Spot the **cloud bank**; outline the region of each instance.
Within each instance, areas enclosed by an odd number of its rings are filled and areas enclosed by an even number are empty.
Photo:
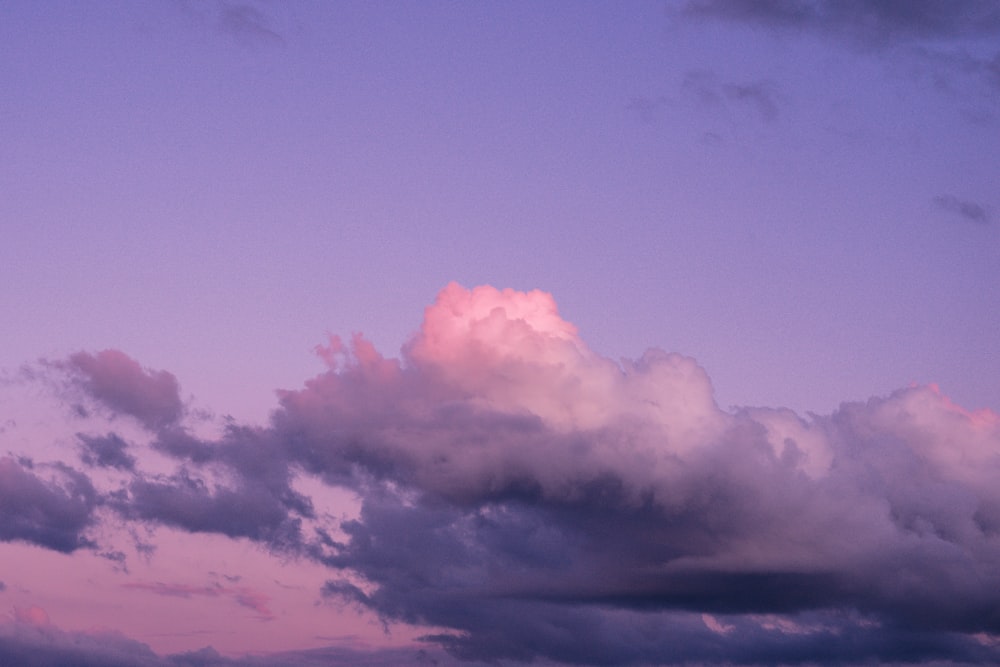
[[[692,358],[653,349],[634,360],[613,361],[591,351],[548,294],[448,285],[425,311],[423,324],[395,359],[382,356],[362,335],[330,341],[316,350],[328,367],[298,390],[281,392],[269,425],[261,429],[230,424],[222,438],[203,441],[184,428],[178,384],[170,373],[145,369],[121,352],[81,353],[51,366],[83,402],[132,420],[151,435],[151,450],[173,462],[173,473],[148,472],[141,449],[112,434],[80,437],[82,462],[121,475],[122,485],[98,494],[85,475],[66,466],[49,469],[45,479],[15,460],[3,460],[0,473],[17,483],[0,487],[22,511],[0,515],[0,540],[24,540],[64,552],[89,545],[84,535],[99,503],[126,520],[252,540],[274,550],[321,562],[331,569],[321,595],[369,608],[385,619],[430,627],[425,640],[461,660],[549,661],[566,664],[917,664],[996,664],[1000,656],[1000,417],[987,410],[970,412],[953,403],[934,386],[914,386],[865,402],[845,403],[831,415],[803,417],[781,408],[719,409],[707,373]],[[333,526],[293,484],[303,474],[358,494],[360,516]]]

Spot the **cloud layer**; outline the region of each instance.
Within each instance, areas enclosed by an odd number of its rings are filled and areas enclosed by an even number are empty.
[[[1000,85],[1000,52],[995,45],[1000,33],[1000,6],[993,0],[955,0],[951,2],[938,2],[934,0],[912,0],[901,2],[894,0],[685,0],[674,6],[673,15],[690,20],[724,21],[788,33],[809,34],[831,39],[872,53],[901,48],[911,51],[921,58],[921,69],[939,70],[939,84],[954,75],[973,75],[993,90]],[[769,98],[756,96],[748,100],[758,105]]]
[[[706,371],[688,357],[651,349],[635,360],[612,361],[591,351],[548,294],[450,285],[442,291],[398,360],[384,357],[359,334],[347,342],[335,337],[317,351],[329,368],[294,391],[283,391],[267,428],[230,425],[219,440],[202,440],[185,429],[177,381],[166,371],[150,371],[120,352],[81,353],[50,367],[89,405],[133,420],[151,436],[149,452],[115,434],[79,435],[83,463],[120,476],[121,486],[98,493],[85,475],[64,465],[37,470],[9,458],[0,462],[5,504],[20,511],[0,514],[0,539],[29,541],[61,552],[94,545],[86,536],[96,507],[105,505],[122,519],[253,540],[271,549],[324,563],[332,573],[321,594],[371,609],[386,620],[428,626],[427,640],[466,660],[546,660],[571,664],[840,664],[873,661],[904,664],[937,660],[986,665],[1000,659],[1000,418],[990,411],[966,412],[932,386],[911,387],[862,403],[844,403],[833,415],[802,417],[788,410],[759,408],[724,411],[717,407]],[[335,526],[293,482],[303,474],[355,492],[361,500],[360,516]],[[239,597],[240,589],[175,589],[190,595],[224,594],[264,615],[267,601]],[[150,472],[143,460],[151,451],[172,461],[173,472]]]
[[[917,39],[942,39],[986,36],[1000,34],[1000,9],[993,0],[955,0],[945,3],[928,0],[910,0],[906,2],[891,0],[772,0],[763,2],[751,0],[687,0],[682,11],[692,16],[752,22],[777,28],[822,32],[872,45],[881,45]]]

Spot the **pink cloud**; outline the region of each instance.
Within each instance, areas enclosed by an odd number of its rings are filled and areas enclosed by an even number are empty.
[[[547,494],[561,495],[579,479],[612,472],[643,487],[674,465],[675,458],[700,443],[714,440],[727,428],[732,419],[717,408],[708,376],[692,359],[651,349],[638,360],[617,363],[593,353],[577,336],[575,326],[561,319],[551,296],[539,291],[524,293],[479,286],[471,291],[451,283],[426,310],[422,328],[404,348],[402,361],[385,359],[358,334],[346,346],[336,337],[321,352],[332,370],[307,382],[303,390],[281,392],[282,411],[276,417],[280,427],[307,433],[328,442],[327,434],[379,433],[366,452],[388,466],[405,464],[430,487],[467,494],[471,485],[486,485],[491,493],[506,484],[505,477],[532,477]],[[316,469],[328,472],[337,466],[325,446],[304,453]],[[608,436],[602,446],[583,446],[572,434],[603,432]],[[476,444],[491,441],[495,444],[487,449]]]

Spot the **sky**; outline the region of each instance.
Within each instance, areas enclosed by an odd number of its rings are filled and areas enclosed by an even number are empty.
[[[311,667],[315,665],[972,665],[1000,663],[1000,1],[992,0],[670,0],[659,2],[0,1],[0,562],[0,664],[79,667]]]

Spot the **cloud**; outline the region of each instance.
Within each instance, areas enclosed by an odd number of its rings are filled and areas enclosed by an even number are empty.
[[[365,492],[361,517],[341,526],[349,538],[324,556],[329,565],[363,577],[368,586],[333,578],[324,592],[366,606],[389,619],[452,628],[456,633],[434,637],[460,655],[482,659],[549,659],[593,665],[679,661],[677,643],[663,644],[656,633],[621,635],[625,626],[674,627],[717,613],[744,633],[703,635],[721,648],[692,653],[683,659],[741,661],[761,650],[772,660],[795,662],[789,645],[818,661],[838,633],[859,638],[851,651],[828,660],[924,660],[946,652],[972,661],[981,649],[972,634],[1000,632],[1000,554],[994,545],[994,524],[1000,517],[993,452],[1000,442],[996,415],[964,413],[932,388],[913,388],[864,404],[847,404],[831,417],[804,420],[787,411],[754,409],[727,413],[716,407],[706,373],[690,359],[657,351],[619,365],[593,354],[558,315],[550,296],[449,286],[426,313],[424,325],[397,361],[382,358],[360,337],[346,347],[337,340],[324,351],[332,370],[283,395],[273,425],[295,459],[335,483],[353,483]],[[820,614],[824,631],[767,629],[752,617],[779,615],[793,622],[808,614]]]
[[[223,437],[216,441],[199,440],[180,428],[162,431],[153,443],[154,449],[182,462],[176,472],[168,475],[135,473],[125,489],[117,492],[109,502],[123,517],[173,526],[192,532],[218,533],[236,538],[245,537],[264,544],[276,551],[293,551],[301,548],[301,520],[315,518],[310,498],[292,489],[293,472],[281,445],[265,430],[229,424]],[[203,474],[217,471],[217,482]]]
[[[19,615],[15,612],[15,622],[0,623],[0,665],[29,665],[33,667],[163,667],[176,663],[161,658],[151,651],[146,645],[114,633],[96,633],[66,632],[51,624],[46,615],[43,623],[30,616],[44,614],[42,610],[33,608]],[[26,613],[30,618],[22,618]]]
[[[86,465],[130,471],[135,469],[136,458],[127,453],[128,444],[117,434],[109,433],[104,436],[93,437],[82,433],[77,435],[82,447],[81,459]]]
[[[757,113],[762,121],[769,122],[776,120],[779,114],[779,99],[776,86],[773,82],[765,80],[737,83],[720,83],[714,73],[704,70],[692,70],[685,73],[680,88],[703,108],[730,108],[731,103],[748,108]]]
[[[654,349],[633,360],[611,361],[591,351],[548,294],[449,284],[425,311],[423,324],[396,359],[383,357],[364,337],[334,338],[317,350],[329,368],[294,391],[283,391],[267,428],[230,426],[217,441],[197,439],[175,421],[156,430],[152,447],[178,464],[171,475],[132,472],[126,487],[110,494],[108,504],[126,518],[248,539],[322,562],[332,570],[323,596],[363,606],[387,620],[427,626],[427,640],[467,660],[545,660],[571,664],[855,664],[864,662],[995,664],[1000,658],[1000,417],[989,411],[969,412],[952,403],[934,386],[911,387],[861,403],[844,403],[833,415],[801,417],[786,409],[719,409],[707,373],[691,358]],[[353,491],[361,500],[360,514],[332,531],[318,519],[310,498],[292,489],[301,473]],[[121,396],[107,405],[130,415],[135,404]]]
[[[261,11],[251,4],[223,2],[218,5],[217,25],[221,31],[232,36],[238,41],[246,45],[255,47],[266,46],[279,46],[284,44],[285,40],[269,23],[268,19]]]
[[[661,109],[668,101],[666,97],[662,96],[653,97],[637,96],[633,96],[626,106],[627,110],[634,113],[644,123],[650,123],[657,119]]]
[[[147,369],[120,350],[105,350],[96,354],[81,352],[48,366],[64,374],[70,388],[102,406],[113,417],[133,417],[154,436],[150,447],[180,463],[171,474],[142,472],[127,443],[114,432],[100,436],[77,434],[82,447],[81,460],[86,464],[131,473],[124,487],[108,493],[106,504],[127,519],[167,525],[190,531],[219,533],[235,538],[246,537],[278,550],[296,549],[301,544],[300,519],[314,517],[310,499],[291,488],[293,474],[282,448],[267,431],[228,423],[223,437],[209,442],[191,435],[182,422],[185,415],[176,377],[167,371]]]
[[[778,115],[778,106],[776,100],[775,86],[771,83],[764,81],[740,84],[728,84],[724,89],[726,96],[731,99],[749,105],[754,108],[764,121],[774,121]]]
[[[980,204],[973,202],[959,199],[953,195],[940,195],[933,198],[933,203],[940,208],[951,213],[954,213],[964,219],[975,223],[984,224],[989,224],[992,220],[990,213],[985,207]]]
[[[61,464],[38,466],[38,472],[46,472],[44,476],[36,474],[33,463],[0,457],[0,541],[23,541],[65,553],[95,545],[84,535],[94,520],[94,512],[100,498],[87,476]]]
[[[148,591],[158,595],[184,598],[199,597],[229,597],[237,604],[254,612],[259,620],[269,621],[274,619],[274,615],[269,606],[269,596],[247,587],[228,587],[219,585],[197,586],[186,584],[155,582],[132,582],[123,584],[123,588]]]
[[[680,13],[695,18],[723,19],[757,24],[775,28],[822,33],[868,45],[886,45],[903,41],[943,39],[1000,35],[1000,9],[993,0],[956,0],[944,3],[933,0],[911,0],[904,2],[893,0],[768,0],[763,2],[752,0],[690,0],[682,4]]]
[[[183,406],[179,394],[179,386],[175,376],[168,372],[143,369],[136,361],[120,351],[111,349],[92,354],[83,351],[72,355],[61,366],[68,371],[73,384],[91,398],[112,411],[133,417],[149,430],[156,430],[171,426],[179,421],[183,413]]]
[[[687,0],[674,5],[673,15],[688,20],[717,20],[762,27],[777,31],[818,35],[871,52],[900,48],[920,58],[921,71],[941,69],[935,76],[937,85],[947,88],[950,76],[972,74],[993,88],[1000,87],[1000,51],[996,50],[996,38],[1000,36],[1000,6],[993,0],[956,0],[950,3],[933,0],[754,0]]]
[[[437,665],[444,667],[486,667],[483,663],[462,663],[433,648],[408,648],[358,649],[331,647],[300,651],[291,651],[240,657],[224,657],[211,647],[164,656],[155,653],[147,645],[117,633],[65,631],[49,623],[36,623],[19,619],[0,623],[0,664],[36,667],[386,667]]]

